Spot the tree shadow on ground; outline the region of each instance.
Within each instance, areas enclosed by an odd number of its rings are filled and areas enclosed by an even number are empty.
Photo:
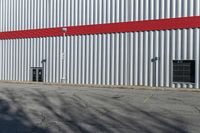
[[[0,93],[2,96],[2,94],[8,98],[6,99],[5,99],[0,96],[0,133],[46,133],[50,132],[46,129],[44,129],[34,124],[32,120],[28,117],[26,112],[24,110],[20,103],[15,100],[15,96],[11,91],[7,90],[5,91]]]
[[[162,133],[170,133],[174,132],[179,133],[188,133],[187,127],[187,123],[181,118],[175,114],[166,115],[156,112],[149,112],[144,109],[134,106],[131,104],[122,102],[122,101],[106,97],[102,95],[88,95],[88,99],[92,99],[93,102],[89,102],[84,100],[81,96],[76,96],[74,95],[67,98],[61,95],[57,95],[61,104],[59,109],[54,107],[51,101],[49,101],[47,96],[43,92],[38,91],[38,92],[43,100],[40,100],[39,104],[44,107],[48,109],[51,113],[59,119],[59,121],[69,126],[70,130],[76,132],[82,132],[87,133],[95,131],[104,132],[128,132],[153,133],[157,132]],[[99,104],[99,107],[94,105],[91,103]],[[106,108],[105,105],[110,108]]]
[[[16,100],[15,94],[11,91],[7,90],[0,93],[6,96],[9,99],[7,100],[0,99],[0,129],[2,133],[22,132],[33,132],[37,133],[54,132],[73,132],[80,133],[103,132],[113,132],[118,133],[125,132],[156,133],[154,132],[165,133],[187,133],[187,123],[180,117],[175,114],[166,115],[158,112],[149,112],[143,108],[141,108],[129,103],[126,103],[119,99],[112,99],[111,97],[107,97],[103,95],[95,94],[97,95],[84,95],[84,98],[78,94],[65,96],[58,93],[53,94],[57,99],[57,103],[59,103],[59,106],[50,100],[52,96],[51,96],[45,92],[35,89],[35,93],[28,96],[32,96],[33,101],[36,105],[44,108],[44,114],[46,119],[46,123],[47,127],[43,128],[35,124],[33,120],[29,118],[27,113],[31,112],[26,112],[22,105],[23,103]]]

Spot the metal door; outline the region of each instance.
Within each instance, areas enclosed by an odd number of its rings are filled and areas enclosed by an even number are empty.
[[[32,81],[35,82],[37,81],[37,69],[32,69]]]
[[[38,69],[37,73],[38,71],[38,82],[43,82],[43,69]]]
[[[31,70],[31,79],[30,80],[34,82],[43,82],[43,68],[41,67],[32,67]]]

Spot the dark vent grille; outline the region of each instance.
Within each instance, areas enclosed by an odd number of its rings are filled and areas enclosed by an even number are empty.
[[[174,60],[173,63],[173,82],[186,82],[195,83],[195,61],[193,60]]]

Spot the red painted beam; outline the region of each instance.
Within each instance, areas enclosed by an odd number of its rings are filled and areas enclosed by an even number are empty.
[[[90,25],[78,26],[72,26],[66,27],[67,29],[66,35],[70,36],[77,35],[101,34],[111,33],[128,32],[138,32],[145,31],[164,30],[181,29],[196,28],[200,28],[200,16],[193,16],[195,17],[191,17],[173,18],[169,19],[149,20],[142,21],[126,22],[117,23],[103,24]],[[0,32],[0,40],[12,39],[27,38],[38,38],[42,37],[63,36],[63,30],[61,29],[65,27],[58,27],[56,28],[36,29],[28,30],[12,31],[4,32]]]

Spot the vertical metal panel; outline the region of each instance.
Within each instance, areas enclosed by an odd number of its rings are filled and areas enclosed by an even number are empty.
[[[104,23],[119,22],[151,19],[170,18],[188,16],[199,15],[199,7],[200,5],[198,0],[162,0],[164,1],[156,0],[81,0],[83,1],[75,0],[67,0],[69,1],[61,0],[33,0],[29,1],[23,0],[1,0],[1,13],[0,11],[1,16],[0,31],[20,30],[24,29],[37,28],[44,28],[62,26],[66,26]],[[7,13],[9,15],[3,15]]]
[[[101,81],[102,71],[102,49],[101,51],[102,43],[102,38],[101,40],[102,35],[98,35],[98,56],[99,54],[98,59],[98,71],[97,69],[98,73],[97,76],[98,74],[97,80],[98,78],[98,82],[96,83],[101,84],[102,80]],[[84,62],[83,63],[84,65]]]
[[[164,55],[164,86],[169,87],[170,85],[170,76],[171,68],[170,70],[171,66],[171,63],[170,58],[172,50],[171,52],[170,47],[170,31],[167,30],[165,34],[164,45],[164,51],[165,51],[163,55]]]
[[[153,81],[154,76],[153,69],[154,71],[154,66],[152,62],[152,60],[154,57],[154,46],[153,48],[154,44],[154,36],[153,31],[150,31],[149,34],[149,42],[148,40],[149,44],[148,42],[149,48],[148,49],[149,53],[149,57],[148,55],[149,61],[147,61],[152,63],[148,63],[149,67],[148,71],[149,73],[148,80],[148,84],[149,86],[153,86],[154,84],[153,85],[154,79]]]
[[[196,81],[195,88],[199,88],[200,79],[199,75],[200,77],[199,67],[200,69],[200,61],[199,63],[200,59],[200,51],[199,53],[200,48],[199,43],[200,45],[200,30],[199,29],[195,29],[195,37],[194,35],[195,38],[194,43],[195,45],[194,50],[195,48],[194,53],[194,59],[196,59],[196,71],[195,69],[196,73],[196,77],[195,78],[196,80],[195,83]]]
[[[144,73],[143,76],[144,78],[143,85],[147,86],[148,84],[148,73],[149,75],[148,70],[149,65],[145,65],[149,63],[148,62],[151,60],[148,60],[149,50],[147,49],[149,49],[148,45],[149,39],[148,34],[150,33],[146,32],[144,34],[144,41],[145,39],[144,44],[144,50],[143,48],[144,52],[143,50],[144,54],[143,61],[144,66],[143,64],[144,68],[144,71],[143,69]]]
[[[138,59],[138,55],[139,47],[138,49],[139,40],[138,42],[139,38],[139,35],[137,31],[135,34],[134,32],[134,40],[135,40],[133,44],[134,45],[134,49],[133,53],[135,53],[134,56],[134,64],[139,64]],[[134,65],[134,85],[138,85],[138,76],[139,72],[138,69],[139,65]]]
[[[191,87],[199,88],[199,59],[200,29],[191,29],[141,32],[94,35],[71,36],[63,37],[55,37],[32,39],[0,40],[0,80],[12,80],[29,81],[30,77],[30,67],[42,67],[41,61],[46,58],[45,71],[45,82],[54,82],[59,83],[62,79],[66,79],[66,83],[77,84],[96,84],[119,85],[143,85],[154,86]],[[200,2],[197,0],[162,0],[96,0],[33,0],[29,1],[23,0],[0,0],[0,31],[5,31],[52,27],[107,23],[155,19],[180,17],[200,15]],[[179,60],[196,60],[196,84],[172,84],[172,60]],[[158,56],[160,60],[154,64],[151,59]],[[64,58],[64,65],[62,65],[62,58]]]

